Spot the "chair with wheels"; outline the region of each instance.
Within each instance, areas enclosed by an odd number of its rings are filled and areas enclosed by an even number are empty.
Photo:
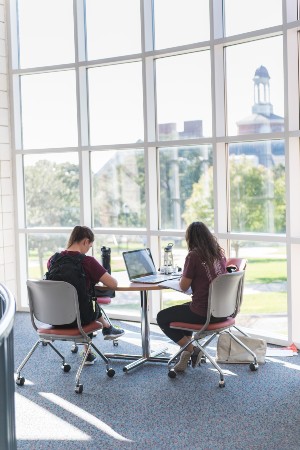
[[[232,265],[237,267],[237,270],[240,271],[245,271],[247,266],[247,259],[241,258],[228,258],[226,263],[227,267]],[[236,324],[232,327],[239,331],[242,335],[246,336],[250,336],[246,333],[240,328],[239,328]],[[236,314],[239,312],[242,300],[242,296],[241,299],[241,301],[239,306],[237,310],[236,309]]]
[[[79,345],[86,345],[87,349],[84,351],[83,358],[77,371],[75,379],[75,393],[82,393],[84,385],[80,383],[80,376],[88,354],[92,348],[102,359],[105,363],[106,367],[106,372],[109,377],[113,377],[116,373],[110,366],[110,361],[99,350],[92,341],[92,337],[94,332],[102,328],[102,324],[96,321],[94,321],[87,325],[81,325],[77,291],[74,286],[66,282],[61,281],[43,280],[35,281],[27,280],[27,286],[30,312],[32,325],[39,337],[39,338],[18,368],[16,382],[17,385],[24,385],[25,379],[21,374],[21,371],[36,349],[39,344],[50,346],[58,355],[62,360],[62,368],[64,372],[69,372],[71,366],[65,362],[64,356],[54,347],[53,342],[57,340],[64,341],[72,341]],[[71,324],[77,321],[77,326],[68,328],[62,326],[65,324]]]
[[[217,337],[222,333],[226,333],[247,351],[252,355],[253,359],[249,366],[252,372],[258,370],[258,365],[255,353],[240,341],[237,336],[231,332],[231,328],[235,326],[235,318],[239,310],[243,293],[244,271],[237,271],[220,275],[213,280],[210,285],[208,302],[207,319],[205,324],[193,324],[181,322],[173,322],[170,324],[171,328],[192,331],[194,334],[191,342],[196,344],[202,353],[203,357],[200,362],[205,362],[206,357],[220,374],[219,387],[225,387],[224,373],[214,359],[210,356],[206,350],[207,345],[211,343],[215,337]],[[172,367],[182,352],[189,344],[187,344],[176,353],[168,362],[168,374],[170,378],[176,378],[176,372]],[[212,317],[217,318],[226,318],[223,322],[210,323]]]

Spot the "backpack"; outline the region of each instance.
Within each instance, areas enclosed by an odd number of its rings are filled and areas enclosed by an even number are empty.
[[[86,281],[86,277],[82,263],[85,256],[84,254],[80,254],[73,256],[66,254],[56,253],[50,260],[50,266],[44,277],[47,280],[64,281],[73,285],[77,290],[80,314],[82,325],[87,325],[99,316],[99,306],[93,302],[94,292],[94,288],[93,284],[89,290],[87,288]]]

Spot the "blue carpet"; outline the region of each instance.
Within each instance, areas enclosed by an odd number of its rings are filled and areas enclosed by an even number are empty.
[[[300,356],[268,358],[266,364],[260,366],[258,372],[251,372],[248,365],[221,365],[226,374],[226,388],[220,389],[218,385],[219,377],[209,362],[195,369],[189,367],[185,374],[180,374],[174,379],[168,378],[166,363],[148,363],[128,373],[123,372],[124,361],[112,359],[111,364],[116,371],[114,378],[107,377],[104,364],[99,358],[93,366],[84,368],[81,377],[84,388],[82,395],[74,393],[75,377],[79,362],[79,354],[72,354],[68,343],[59,342],[55,344],[65,355],[72,368],[68,374],[60,369],[60,359],[50,348],[39,346],[21,373],[26,379],[24,387],[16,386],[16,421],[18,449],[79,449],[133,450],[137,449],[158,450],[184,450],[188,449],[209,450],[300,450],[300,444]],[[113,347],[112,342],[104,341],[100,333],[93,341],[103,352],[140,353],[140,329],[137,323],[115,322],[127,330],[118,347]],[[31,325],[29,313],[17,313],[14,326],[15,349],[16,368],[37,339]],[[168,342],[156,326],[151,326],[151,342],[154,348],[163,343],[168,345],[172,354],[177,346]],[[216,348],[211,345],[210,349],[213,355]]]

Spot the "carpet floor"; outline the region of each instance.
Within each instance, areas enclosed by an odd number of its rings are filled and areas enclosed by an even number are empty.
[[[81,377],[84,389],[82,394],[75,394],[75,374],[80,361],[80,353],[72,354],[70,343],[56,342],[56,346],[66,357],[72,368],[68,373],[62,372],[60,358],[47,346],[39,346],[22,371],[26,380],[24,386],[16,386],[15,402],[16,414],[16,429],[18,449],[35,450],[55,449],[82,450],[135,450],[139,449],[158,450],[300,450],[300,356],[267,358],[266,363],[260,366],[258,372],[251,372],[247,364],[221,365],[226,375],[226,386],[222,389],[218,386],[219,377],[212,365],[208,363],[194,369],[189,367],[184,374],[178,374],[174,380],[169,378],[166,364],[150,362],[125,374],[122,369],[126,363],[121,360],[110,360],[117,374],[112,378],[107,377],[104,363],[98,358],[94,365],[84,368]],[[101,333],[93,340],[102,352],[140,353],[140,324],[131,322],[114,322],[126,329],[126,334],[119,341],[118,347],[113,347],[112,342],[103,340]],[[29,313],[17,313],[14,326],[15,354],[15,367],[17,367],[38,338],[31,325]],[[162,344],[167,345],[170,354],[175,352],[176,346],[167,340],[157,326],[151,325],[151,349],[159,348]],[[215,355],[215,342],[208,349]]]

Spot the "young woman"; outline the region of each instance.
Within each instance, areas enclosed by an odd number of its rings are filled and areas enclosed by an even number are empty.
[[[69,238],[67,249],[62,251],[60,255],[64,256],[75,257],[82,254],[86,255],[82,260],[81,262],[86,278],[86,292],[88,293],[91,286],[101,281],[104,284],[111,289],[115,289],[117,286],[117,280],[111,276],[101,264],[92,256],[87,256],[86,254],[92,246],[94,241],[94,234],[91,229],[85,226],[75,226]],[[113,326],[103,317],[100,308],[94,312],[87,309],[93,307],[88,304],[83,304],[82,308],[86,311],[80,311],[82,316],[84,312],[91,315],[91,320],[89,321],[96,320],[103,324],[102,332],[105,340],[110,340],[115,339],[124,334],[124,330]],[[87,356],[86,364],[90,365],[94,363],[96,356],[91,353]],[[54,263],[53,255],[49,260],[47,266],[49,270]],[[89,303],[89,297],[85,300]]]
[[[183,272],[180,282],[180,287],[184,291],[191,287],[192,291],[192,301],[181,305],[177,305],[160,311],[157,316],[157,322],[161,329],[167,336],[181,347],[183,347],[191,341],[192,332],[180,330],[171,329],[169,325],[171,322],[178,321],[199,324],[206,322],[209,290],[209,286],[213,279],[219,275],[226,273],[226,260],[223,249],[219,245],[216,239],[203,222],[194,222],[188,226],[185,236],[189,252],[185,260]],[[181,354],[180,360],[174,367],[175,371],[180,372],[185,371],[191,357],[193,368],[198,364],[200,357],[199,348],[189,344]],[[219,322],[224,319],[218,319]]]

